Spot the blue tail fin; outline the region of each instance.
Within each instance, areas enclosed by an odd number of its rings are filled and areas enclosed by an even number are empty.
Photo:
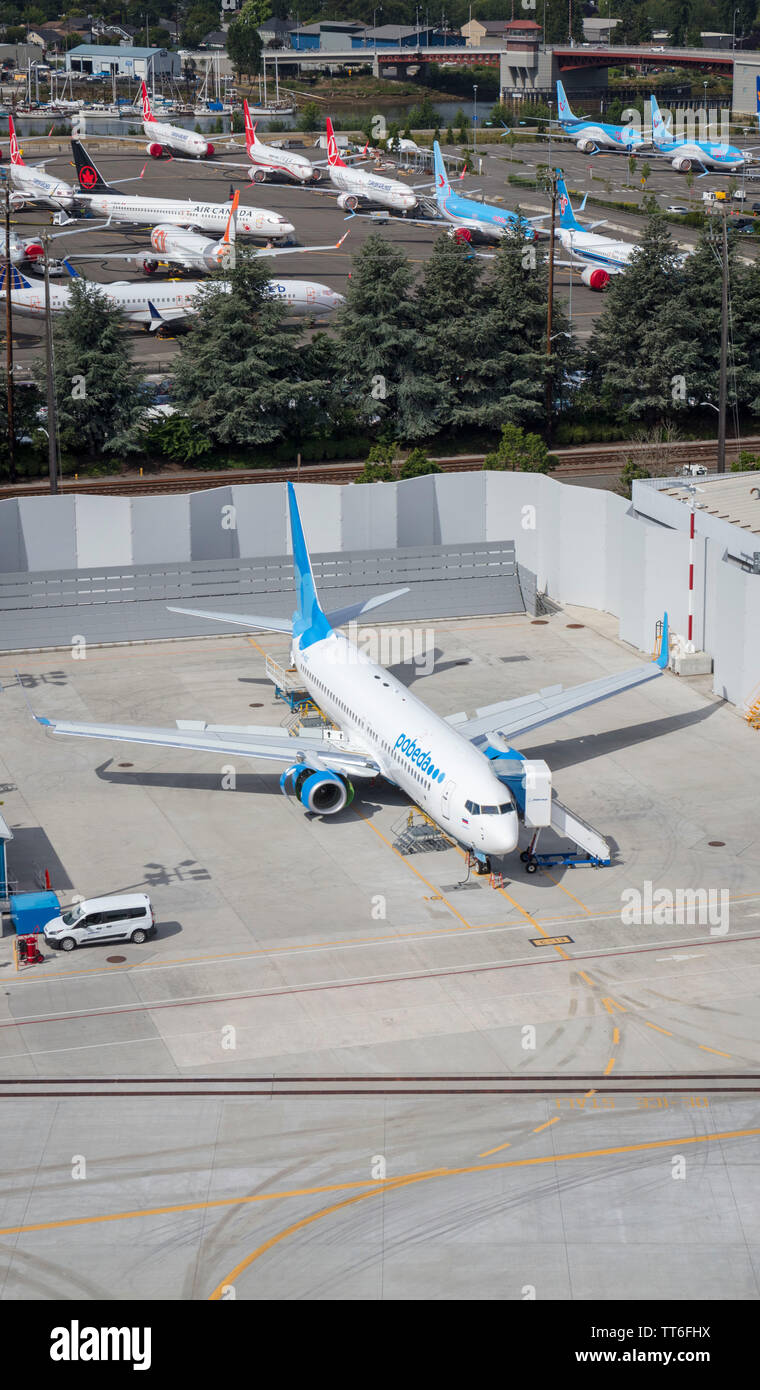
[[[12,291],[23,289],[29,289],[33,288],[32,284],[15,266],[11,265],[11,287]],[[0,292],[5,293],[6,268],[3,267],[0,277]]]
[[[437,202],[450,193],[450,186],[443,159],[438,142],[434,141],[435,192]]]
[[[287,483],[297,605],[293,617],[293,635],[301,650],[330,635],[332,628],[319,603],[316,591],[311,563],[304,535],[293,483]]]
[[[560,217],[559,219],[560,227],[570,230],[582,230],[581,224],[576,219],[562,173],[558,170],[557,188]]]
[[[561,121],[574,121],[577,119],[572,112],[562,81],[557,80],[557,107],[558,119]]]

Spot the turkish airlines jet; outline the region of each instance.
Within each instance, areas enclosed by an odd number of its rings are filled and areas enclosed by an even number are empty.
[[[306,156],[267,144],[258,139],[256,132],[257,125],[252,122],[247,98],[243,102],[245,129],[246,149],[253,166],[249,169],[249,177],[255,182],[263,182],[271,175],[281,176],[295,181],[301,184],[320,181],[322,171]]]
[[[201,158],[213,156],[215,147],[202,135],[164,122],[158,122],[153,114],[145,81],[143,81],[141,87],[143,119],[143,131],[148,139],[147,152],[152,158],[159,158],[168,152],[175,151],[186,156]]]
[[[161,281],[150,287],[141,282],[87,283],[88,291],[102,297],[113,307],[121,310],[126,320],[151,332],[181,324],[199,311],[205,293],[232,293],[229,282],[182,281]],[[270,280],[268,287],[269,297],[281,302],[290,316],[321,318],[329,314],[344,304],[344,297],[322,283],[305,280]],[[14,312],[33,317],[42,317],[45,313],[44,282],[28,280],[16,267],[11,267],[12,285],[11,296]],[[71,290],[69,285],[50,285],[51,314],[60,313],[71,306]],[[6,269],[0,277],[0,293],[6,294]],[[79,278],[67,260],[65,266],[74,278]]]
[[[380,777],[402,789],[450,837],[475,854],[479,872],[490,872],[491,856],[506,856],[518,848],[518,814],[533,780],[530,769],[545,768],[543,761],[530,762],[510,747],[506,738],[531,733],[536,727],[661,675],[668,658],[667,615],[664,624],[661,655],[656,661],[588,682],[567,692],[555,687],[481,710],[470,720],[464,714],[441,718],[337,629],[343,624],[408,591],[401,589],[327,613],[320,605],[293,484],[287,485],[297,605],[292,620],[171,607],[171,611],[242,627],[287,634],[292,641],[291,662],[312,700],[341,733],[308,732],[287,738],[280,727],[229,726],[182,720],[173,728],[140,727],[118,724],[76,723],[36,716],[37,721],[55,734],[168,747],[286,764],[279,781],[282,792],[295,795],[306,811],[321,816],[336,815],[352,803],[355,782],[367,784]]]
[[[156,255],[146,253],[142,260],[142,270],[148,275],[155,273],[161,262],[184,269],[207,273],[215,271],[229,263],[233,255],[236,236],[236,216],[238,207],[239,191],[235,191],[224,236],[218,241],[210,241],[203,235],[180,228],[173,224],[164,224],[154,227],[151,233],[151,245]],[[312,245],[259,250],[251,253],[254,257],[261,256],[270,257],[311,252],[338,250],[348,235],[347,231],[337,243],[319,246]]]
[[[326,123],[328,146],[328,166],[330,182],[340,191],[337,202],[342,209],[353,211],[360,205],[375,205],[403,213],[417,207],[418,200],[414,192],[399,181],[346,165],[340,156],[331,120],[327,117]]]
[[[129,195],[109,185],[103,178],[79,141],[71,140],[81,193],[78,198],[89,210],[112,221],[140,225],[164,222],[223,234],[229,218],[229,204],[175,200]],[[282,241],[295,233],[295,227],[281,216],[270,210],[252,207],[238,208],[237,233],[267,240]]]
[[[26,165],[20,151],[12,114],[8,113],[10,157],[9,177],[10,189],[10,206],[13,211],[26,207],[43,206],[58,210],[72,211],[76,196],[74,188],[66,182],[44,172],[44,160],[33,166]]]

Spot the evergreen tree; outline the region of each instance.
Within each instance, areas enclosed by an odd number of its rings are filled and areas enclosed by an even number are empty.
[[[518,426],[508,423],[503,426],[500,440],[496,450],[486,455],[483,464],[484,470],[504,470],[549,473],[558,463],[556,456],[550,454],[544,441],[535,433],[525,431]]]
[[[514,230],[503,238],[496,255],[489,290],[490,308],[483,320],[484,340],[488,346],[482,368],[492,390],[487,422],[494,428],[505,423],[549,425],[545,412],[546,378],[551,377],[553,400],[557,399],[564,378],[575,356],[569,339],[567,319],[555,294],[553,309],[553,337],[551,358],[546,355],[546,329],[548,294],[548,266],[543,251]]]
[[[663,324],[665,312],[678,295],[681,282],[680,256],[673,242],[668,225],[660,214],[654,213],[648,218],[640,244],[623,273],[612,277],[603,310],[597,321],[589,346],[589,363],[593,387],[602,407],[607,413],[622,414],[630,419],[640,419],[669,406],[672,399],[669,390],[666,401],[663,396],[662,358],[667,345]]]
[[[221,288],[221,277],[211,278],[197,315],[191,320],[189,332],[181,340],[174,368],[173,400],[195,424],[199,439],[206,438],[210,445],[240,447],[261,445],[288,437],[298,438],[328,424],[325,407],[329,383],[318,373],[327,369],[324,335],[319,335],[312,346],[305,349],[294,332],[285,326],[285,307],[269,295],[269,273],[263,260],[238,252],[236,263],[222,278],[231,285],[229,294]]]
[[[757,352],[757,326],[760,321],[760,267],[755,260],[747,266],[734,257],[729,282],[730,335],[729,346],[732,350],[729,360],[729,387],[735,385],[739,406],[754,416],[760,416],[760,364]]]
[[[269,11],[268,5],[262,5],[259,0],[247,0],[240,11],[230,24],[226,36],[226,49],[228,57],[239,75],[244,73],[249,76],[259,71],[261,66],[262,41],[257,29]]]
[[[70,306],[59,315],[53,324],[54,376],[59,440],[63,452],[96,457],[106,452],[134,452],[140,449],[140,420],[145,404],[141,389],[141,371],[132,361],[123,317],[120,311],[111,307],[97,288],[77,278],[70,286]],[[38,384],[44,390],[44,368],[40,366],[36,372]]]
[[[428,438],[443,429],[482,425],[486,422],[493,384],[484,368],[489,351],[483,325],[488,303],[483,286],[482,262],[473,257],[469,247],[444,234],[437,238],[417,291],[417,320],[420,330],[415,367],[416,397],[419,412],[419,431],[409,438]]]
[[[375,233],[369,236],[355,257],[347,289],[346,304],[339,314],[336,348],[336,370],[345,399],[361,424],[381,429],[385,426],[398,438],[420,438],[417,407],[418,399],[424,402],[426,392],[419,393],[414,368],[417,355],[418,335],[415,304],[412,294],[413,274],[407,259],[401,250]]]

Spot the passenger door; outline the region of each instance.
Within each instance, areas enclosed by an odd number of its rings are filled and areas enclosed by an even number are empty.
[[[451,800],[455,785],[454,780],[448,779],[444,785],[442,794],[441,805],[442,816],[449,821],[451,814]]]

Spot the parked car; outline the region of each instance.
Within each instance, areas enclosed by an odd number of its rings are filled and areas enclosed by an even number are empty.
[[[680,205],[671,205],[666,208],[666,212],[671,214],[686,215],[688,214],[689,210],[686,206]]]
[[[146,894],[107,896],[82,901],[67,909],[47,923],[44,929],[44,937],[48,945],[68,952],[80,945],[127,940],[140,944],[155,933],[155,916],[150,900]]]

